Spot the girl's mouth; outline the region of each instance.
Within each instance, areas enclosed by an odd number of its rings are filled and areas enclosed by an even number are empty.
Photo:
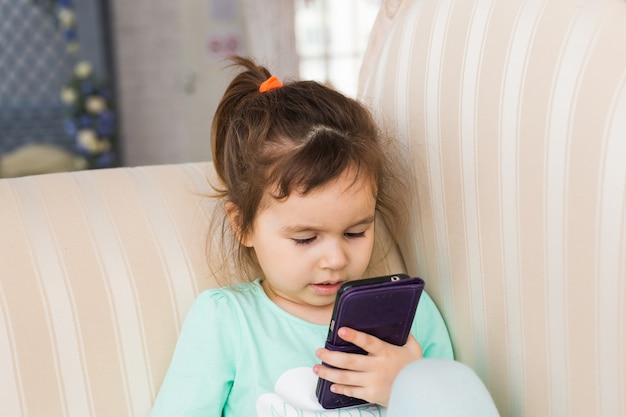
[[[343,283],[343,281],[338,281],[336,282],[327,282],[316,284],[311,284],[309,285],[312,290],[318,294],[323,295],[335,295]]]

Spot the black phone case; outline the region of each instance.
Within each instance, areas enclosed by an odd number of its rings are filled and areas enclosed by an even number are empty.
[[[362,354],[367,354],[362,349],[341,339],[337,334],[337,330],[341,327],[349,327],[375,336],[380,339],[396,345],[401,346],[406,343],[413,321],[419,300],[425,284],[421,278],[413,277],[403,274],[396,274],[386,276],[371,278],[349,282],[343,285],[340,289],[337,296],[326,342],[325,347],[330,350]],[[317,398],[322,406],[327,409],[345,407],[367,403],[362,400],[330,392],[330,382],[319,377],[316,392]]]

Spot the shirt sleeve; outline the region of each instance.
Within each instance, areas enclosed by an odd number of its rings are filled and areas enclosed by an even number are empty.
[[[235,318],[228,301],[220,292],[208,290],[200,294],[190,309],[180,333],[172,360],[150,415],[150,417],[220,417],[234,379],[239,345],[236,331],[238,327],[231,322]]]
[[[446,325],[436,305],[429,295],[424,291],[421,296],[411,330],[411,332],[420,344],[425,358],[454,359],[452,344],[450,338]]]

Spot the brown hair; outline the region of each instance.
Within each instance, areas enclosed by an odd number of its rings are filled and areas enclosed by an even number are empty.
[[[361,104],[322,84],[311,81],[285,82],[284,86],[261,93],[258,87],[272,75],[268,70],[247,58],[232,57],[233,65],[243,68],[227,88],[214,116],[212,128],[212,144],[213,160],[221,185],[213,187],[224,204],[221,209],[226,210],[228,202],[237,207],[237,231],[231,230],[226,214],[221,217],[220,229],[213,228],[213,237],[219,232],[222,255],[226,264],[235,261],[236,273],[250,281],[258,271],[253,249],[242,246],[234,235],[245,236],[251,231],[256,216],[269,195],[276,199],[285,199],[294,191],[304,195],[336,178],[348,169],[355,169],[356,176],[365,175],[372,181],[372,189],[377,199],[376,210],[394,237],[400,225],[403,210],[397,195],[402,185],[401,177],[394,172],[395,161],[370,112]],[[231,274],[217,273],[218,282],[222,284],[233,283]]]

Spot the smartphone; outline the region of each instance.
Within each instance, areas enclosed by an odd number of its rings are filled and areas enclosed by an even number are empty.
[[[347,282],[340,287],[335,302],[326,342],[325,347],[330,350],[361,354],[368,354],[363,349],[341,339],[337,334],[338,328],[347,327],[367,333],[387,342],[400,346],[404,345],[408,338],[419,300],[425,284],[421,278],[408,276],[404,274],[389,275]],[[362,400],[330,392],[331,383],[319,377],[316,391],[317,399],[324,408],[331,409],[367,403]]]

